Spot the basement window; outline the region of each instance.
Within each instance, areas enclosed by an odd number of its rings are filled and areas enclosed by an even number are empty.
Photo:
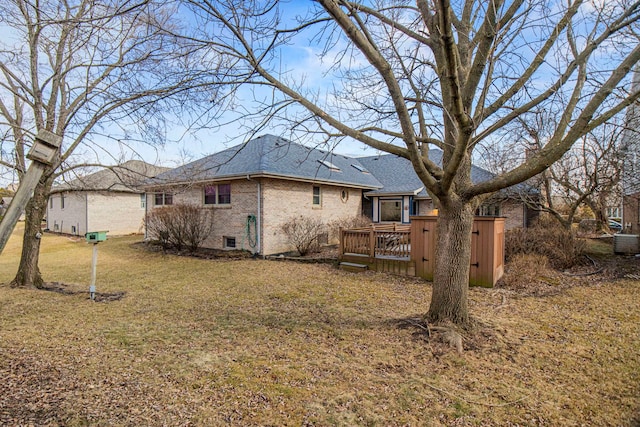
[[[235,249],[236,247],[236,238],[234,237],[224,236],[224,247],[230,249]]]

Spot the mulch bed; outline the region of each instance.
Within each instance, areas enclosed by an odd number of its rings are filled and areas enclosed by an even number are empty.
[[[251,252],[244,250],[225,250],[205,248],[200,248],[194,252],[186,250],[179,250],[172,248],[163,249],[161,245],[155,242],[144,241],[142,242],[133,243],[131,246],[135,248],[140,248],[155,253],[163,253],[172,255],[192,257],[197,258],[211,260],[226,261],[243,260],[253,258],[254,256]]]

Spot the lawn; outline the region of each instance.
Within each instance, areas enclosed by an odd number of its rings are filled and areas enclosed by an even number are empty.
[[[419,317],[428,307],[431,285],[420,280],[373,273],[345,273],[330,266],[259,260],[216,261],[150,253],[137,244],[139,236],[112,238],[99,245],[97,291],[105,293],[126,292],[121,300],[91,303],[86,292],[72,294],[11,288],[7,285],[17,270],[20,242],[15,234],[0,259],[0,334],[0,425],[147,425],[318,425],[426,426],[557,425],[637,426],[640,421],[640,281],[606,276],[572,277],[572,285],[541,296],[525,296],[506,289],[471,289],[471,312],[478,321],[477,331],[466,338],[462,355],[435,336],[429,341],[421,329],[405,320]],[[68,290],[87,291],[91,273],[91,246],[81,240],[45,234],[40,265],[46,281],[66,283]]]

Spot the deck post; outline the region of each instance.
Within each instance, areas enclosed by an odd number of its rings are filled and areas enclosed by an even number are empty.
[[[372,223],[372,227],[370,231],[369,240],[369,257],[373,260],[375,257],[375,243],[376,245],[375,238],[375,229]]]

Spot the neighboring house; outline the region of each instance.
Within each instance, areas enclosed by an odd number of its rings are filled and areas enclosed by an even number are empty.
[[[142,232],[146,208],[146,197],[143,190],[138,188],[144,181],[170,169],[152,165],[141,161],[131,160],[120,165],[105,169],[86,176],[77,178],[53,188],[49,197],[47,208],[47,230],[54,232],[76,235],[83,235],[89,231],[108,231],[112,235],[122,235]]]
[[[430,215],[436,213],[436,209],[431,198],[425,189],[424,185],[415,173],[409,160],[394,155],[386,154],[377,156],[358,158],[359,162],[374,176],[382,183],[384,187],[364,193],[363,212],[375,222],[395,222],[410,223],[410,215]],[[478,209],[477,215],[484,216],[506,216],[505,228],[527,227],[532,219],[537,216],[537,212],[528,208],[522,201],[520,197],[511,198],[504,196],[490,199]],[[491,179],[494,175],[490,172],[476,166],[472,166],[471,175],[472,182],[481,182]],[[442,164],[442,150],[432,149],[429,153],[429,157],[435,164]]]
[[[359,216],[362,211],[362,192],[381,187],[380,183],[355,159],[321,150],[306,147],[272,135],[264,135],[242,145],[236,146],[164,173],[149,182],[145,187],[148,192],[147,202],[150,208],[182,202],[202,206],[213,211],[213,233],[205,243],[205,247],[224,249],[244,249],[264,255],[286,252],[292,249],[281,230],[282,225],[294,217],[308,217],[318,219],[326,223],[336,219]]]
[[[623,135],[623,142],[622,146],[625,153],[623,167],[622,181],[623,197],[623,205],[622,216],[623,232],[630,234],[640,234],[640,103],[637,102],[628,107],[626,115],[626,125]],[[632,90],[640,90],[640,68],[635,70],[633,77]]]
[[[408,161],[393,155],[387,155],[363,158],[353,158],[303,146],[272,135],[264,135],[239,146],[233,147],[164,173],[151,180],[146,184],[148,209],[176,203],[189,203],[212,209],[214,225],[211,237],[204,243],[205,247],[220,249],[245,249],[264,255],[286,252],[292,249],[280,228],[293,217],[307,217],[319,219],[326,223],[339,219],[355,217],[363,213],[371,217],[374,222],[409,222],[409,215],[433,213],[431,201]],[[512,226],[523,226],[526,219],[523,203],[516,203],[517,209],[508,207],[508,202],[482,206],[480,214],[491,215],[512,215]],[[493,176],[488,172],[474,166],[474,179],[483,180]],[[432,158],[442,154],[434,150]]]

